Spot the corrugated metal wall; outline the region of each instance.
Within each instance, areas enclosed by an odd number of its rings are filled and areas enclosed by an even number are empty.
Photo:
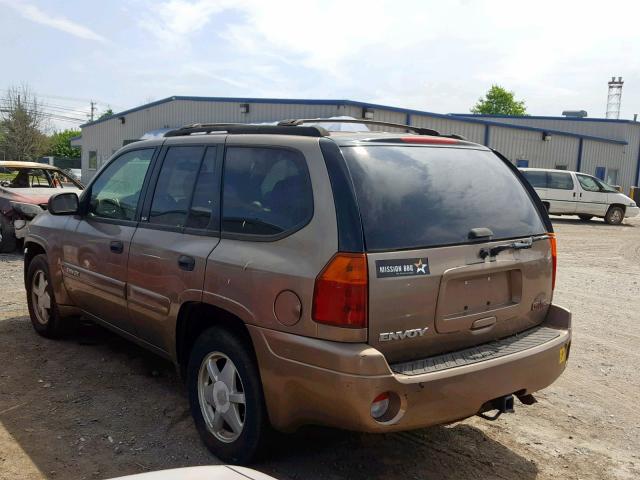
[[[584,140],[583,153],[581,171],[595,176],[596,167],[605,167],[608,169],[618,169],[618,183],[624,187],[624,192],[628,194],[630,185],[628,179],[631,179],[635,174],[636,163],[627,161],[623,152],[624,146],[593,141]]]
[[[348,115],[347,108],[353,108],[342,105],[278,104],[252,103],[249,107],[249,112],[245,114],[240,112],[240,102],[215,102],[180,100],[175,100],[126,114],[124,125],[117,117],[82,129],[82,179],[87,182],[95,172],[88,169],[89,151],[97,151],[98,168],[118,149],[123,146],[124,141],[137,139],[146,132],[162,128],[177,127],[192,123],[213,123],[217,122],[248,123],[270,122],[283,119],[325,117]]]
[[[97,151],[98,168],[127,140],[135,140],[148,131],[199,122],[268,122],[291,118],[331,117],[345,115],[362,119],[363,107],[351,104],[265,103],[249,103],[249,113],[240,113],[240,102],[202,101],[177,99],[125,114],[125,123],[121,123],[118,117],[82,128],[82,170],[83,180],[88,181],[94,172],[88,169],[89,151]],[[594,175],[596,165],[618,170],[618,182],[627,192],[631,185],[636,185],[635,172],[640,146],[640,124],[620,122],[594,122],[554,119],[525,118],[491,119],[493,121],[575,132],[579,134],[592,135],[626,140],[630,144],[625,146],[584,140],[582,171]],[[543,141],[541,132],[534,132],[491,125],[489,129],[489,146],[500,151],[513,161],[527,159],[531,167],[553,168],[557,165],[566,165],[570,169],[577,169],[579,138],[553,135],[549,141]],[[453,133],[461,135],[471,141],[484,144],[487,128],[485,124],[467,121],[462,117],[445,118],[380,108],[373,108],[375,120],[404,124],[409,120],[412,125],[434,129],[445,134]],[[372,127],[373,130],[390,130],[383,127]]]
[[[618,121],[558,119],[519,117],[511,118],[489,117],[476,117],[478,118],[503,123],[572,132],[582,135],[589,135],[627,141],[628,145],[618,145],[595,141],[585,140],[583,151],[583,159],[580,171],[595,176],[595,167],[600,166],[618,170],[618,184],[622,186],[625,193],[629,192],[630,185],[638,185],[639,179],[635,178],[640,147],[640,122]],[[553,143],[562,136],[554,135],[549,143]]]
[[[491,126],[489,146],[499,151],[514,163],[518,160],[529,160],[529,167],[542,168],[556,168],[556,165],[566,165],[568,170],[576,170],[579,138],[555,135],[547,141],[542,141],[542,133],[538,132]]]

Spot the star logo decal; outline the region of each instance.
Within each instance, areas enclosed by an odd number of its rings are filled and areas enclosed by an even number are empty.
[[[420,273],[425,274],[427,273],[425,269],[427,268],[427,264],[423,263],[422,259],[419,259],[418,263],[413,264],[416,268],[416,273]]]

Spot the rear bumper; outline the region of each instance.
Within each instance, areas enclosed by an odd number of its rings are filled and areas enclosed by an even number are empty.
[[[479,412],[483,404],[495,398],[514,393],[529,394],[544,388],[554,382],[565,369],[566,361],[562,360],[561,349],[571,341],[571,313],[560,307],[552,305],[543,326],[558,330],[558,336],[547,342],[519,352],[480,362],[417,375],[406,375],[393,372],[380,352],[365,344],[346,344],[308,338],[249,326],[257,354],[270,420],[274,427],[283,431],[291,431],[304,424],[317,424],[358,431],[383,432],[406,430],[447,423],[469,417]],[[370,414],[370,406],[373,399],[382,392],[394,392],[397,396],[397,414],[383,422],[375,421]]]

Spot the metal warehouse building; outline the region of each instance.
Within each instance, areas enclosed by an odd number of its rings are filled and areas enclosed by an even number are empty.
[[[456,133],[472,141],[497,149],[519,166],[576,170],[597,176],[609,183],[622,186],[626,193],[632,185],[637,185],[640,165],[640,123],[635,121],[588,118],[527,116],[523,117],[488,116],[465,114],[440,114],[347,100],[311,100],[174,96],[128,110],[82,125],[82,135],[72,143],[82,147],[82,178],[86,182],[94,175],[96,170],[119,148],[138,139],[147,132],[164,128],[171,128],[193,123],[257,123],[296,118],[311,118],[345,116],[406,124],[434,129],[444,133]]]

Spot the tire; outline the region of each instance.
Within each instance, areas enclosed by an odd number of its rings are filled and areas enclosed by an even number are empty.
[[[34,257],[29,264],[27,272],[26,291],[27,289],[27,303],[32,325],[36,332],[42,336],[48,338],[59,338],[66,333],[66,328],[65,321],[60,315],[51,284],[49,269],[46,255],[41,254]]]
[[[17,241],[14,230],[13,226],[9,220],[4,215],[0,214],[0,253],[10,253],[15,251],[17,247]]]
[[[621,207],[611,206],[607,212],[604,218],[606,223],[613,225],[617,225],[621,224],[624,218],[624,211]]]
[[[264,441],[269,432],[269,424],[259,372],[253,353],[244,340],[222,328],[215,327],[204,331],[196,341],[192,349],[187,370],[187,382],[191,412],[197,429],[204,443],[213,454],[224,462],[243,465],[252,462],[263,447]],[[224,370],[230,365],[235,368],[235,372]],[[236,429],[231,428],[235,422]],[[240,400],[242,394],[243,405]]]
[[[590,221],[593,217],[592,215],[578,215],[581,221],[586,222]]]

